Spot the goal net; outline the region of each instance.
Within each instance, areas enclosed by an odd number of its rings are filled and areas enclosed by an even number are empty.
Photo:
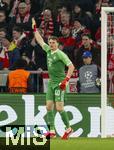
[[[110,137],[114,136],[114,109],[112,106],[113,100],[114,102],[114,8],[112,7],[102,7],[101,14],[101,84],[102,82],[101,87],[101,136],[102,138],[106,138],[107,136],[111,136]]]

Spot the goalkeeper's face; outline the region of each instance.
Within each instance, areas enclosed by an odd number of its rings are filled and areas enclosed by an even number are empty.
[[[50,39],[48,42],[49,45],[51,50],[54,51],[58,49],[58,42],[54,39]]]

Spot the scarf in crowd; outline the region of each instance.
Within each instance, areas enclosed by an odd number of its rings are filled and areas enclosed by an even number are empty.
[[[20,14],[17,14],[16,21],[16,23],[21,23],[21,22],[25,23],[29,21],[30,15],[30,14],[31,13],[27,12],[23,20],[24,21],[21,21],[21,17]]]
[[[45,22],[43,15],[41,19],[41,21],[42,19],[41,24],[40,26],[44,33],[44,36],[47,37],[48,37],[53,34],[54,30],[54,26],[52,18],[50,18],[49,22]]]

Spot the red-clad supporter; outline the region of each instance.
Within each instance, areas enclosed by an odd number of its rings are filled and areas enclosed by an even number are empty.
[[[8,39],[4,37],[4,38],[1,39],[0,46],[0,70],[7,69],[9,68],[9,59],[7,45],[8,47],[9,43]]]
[[[20,3],[18,7],[18,14],[16,16],[16,23],[22,23],[20,22],[24,23],[28,22],[30,17],[30,14],[27,7],[26,3]]]
[[[5,39],[7,33],[5,28],[0,28],[0,70],[4,69],[8,69],[9,67],[9,60],[8,51],[6,47],[4,46],[3,42],[4,40],[2,39]]]
[[[74,39],[71,35],[71,31],[70,27],[66,25],[67,26],[63,26],[61,32],[62,36],[60,38],[59,36],[59,40],[62,44],[63,43],[64,46],[75,46],[75,37]]]
[[[12,17],[16,15],[17,15],[18,11],[18,6],[21,2],[21,0],[15,0],[13,3],[13,5],[10,13],[10,17]],[[31,8],[31,1],[29,0],[25,0],[25,2],[27,6],[27,11],[30,12]]]
[[[43,33],[44,33],[45,38],[49,39],[47,38],[52,35],[53,35],[54,31],[54,24],[52,16],[52,14],[51,10],[47,9],[45,9],[41,15],[41,21],[40,28],[41,28]]]
[[[76,42],[75,37],[74,39],[71,35],[71,31],[69,26],[63,26],[61,32],[62,36],[59,38],[59,42],[63,45],[63,51],[68,55],[70,59],[74,62],[74,58],[75,60],[74,55],[74,54]]]
[[[31,29],[31,15],[29,11],[28,12],[28,7],[26,3],[24,2],[20,2],[18,6],[18,13],[13,17],[12,18],[10,24],[10,29],[11,27],[10,32],[11,30],[15,25],[20,27],[26,31],[30,31]]]

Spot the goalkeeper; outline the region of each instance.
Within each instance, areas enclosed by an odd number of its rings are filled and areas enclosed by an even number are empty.
[[[46,44],[41,36],[38,31],[36,27],[36,23],[34,19],[32,19],[32,26],[34,33],[35,38],[38,43],[47,54],[47,61],[48,71],[50,79],[48,83],[48,90],[46,94],[46,101],[47,115],[47,119],[48,123],[50,126],[50,132],[47,134],[51,137],[55,137],[56,136],[55,132],[54,123],[54,112],[53,114],[54,103],[56,109],[60,114],[63,121],[66,127],[66,129],[64,134],[62,137],[62,139],[68,139],[69,136],[72,132],[73,131],[69,124],[69,121],[68,116],[64,109],[64,96],[67,85],[70,78],[74,70],[74,67],[72,63],[69,59],[66,54],[65,54],[60,50],[58,48],[58,41],[56,37],[52,36],[48,39],[48,43],[49,45]],[[66,77],[65,74],[65,66],[69,67],[68,68],[68,71]]]

